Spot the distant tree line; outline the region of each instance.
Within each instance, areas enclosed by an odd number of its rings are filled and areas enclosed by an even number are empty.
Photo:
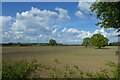
[[[109,43],[109,46],[120,46],[120,42],[111,42],[113,43]]]
[[[19,43],[21,42],[15,43],[11,43],[13,42],[7,43],[3,43],[0,45],[5,46],[83,46],[79,44],[66,44],[58,43],[54,40],[55,41],[51,41],[54,39],[51,39],[50,38],[49,43]]]
[[[3,43],[0,45],[5,46],[55,46],[55,45],[59,46],[63,46],[65,44],[57,43],[55,40],[55,43],[51,41],[49,42],[51,43],[19,43],[21,42],[15,43],[10,42],[8,43]]]
[[[108,45],[108,41],[110,41],[102,35],[100,34],[94,34],[91,38],[87,37],[88,38],[84,38],[82,45],[78,44],[67,44],[57,43],[56,40],[52,39],[49,40],[49,43],[21,43],[19,42],[15,43],[9,42],[11,43],[2,43],[2,46],[85,46],[86,47],[90,46],[94,46],[99,48],[107,46],[120,46],[120,42],[116,42],[110,43]]]
[[[2,46],[28,46],[41,45],[49,45],[46,43],[38,43],[40,44],[36,43],[23,43],[17,42],[19,43],[15,43],[9,42],[11,43],[2,43]]]

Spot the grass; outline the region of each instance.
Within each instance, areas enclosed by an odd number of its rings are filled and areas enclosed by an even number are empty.
[[[103,78],[102,79],[102,80],[106,80],[106,78],[117,78],[114,80],[119,80],[120,76],[118,73],[120,73],[120,67],[117,67],[120,65],[113,63],[115,62],[107,62],[107,66],[111,67],[110,71],[109,69],[105,69],[103,68],[99,70],[101,71],[97,71],[94,73],[88,70],[89,71],[83,71],[77,66],[72,66],[72,67],[66,64],[64,67],[58,68],[55,66],[54,67],[47,65],[41,64],[36,62],[36,60],[32,61],[33,62],[29,62],[22,60],[20,61],[16,61],[10,64],[11,63],[5,62],[3,63],[2,74],[2,79],[5,80],[31,80],[35,78],[92,78],[96,80]],[[61,64],[56,58],[55,61],[56,65]]]

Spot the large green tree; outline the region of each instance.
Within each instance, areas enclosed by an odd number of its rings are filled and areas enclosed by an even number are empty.
[[[98,17],[101,21],[96,24],[97,25],[101,26],[99,27],[109,28],[113,28],[118,29],[119,32],[120,30],[120,18],[119,20],[120,16],[120,2],[94,2],[91,6],[90,8],[93,13],[94,11],[97,15],[97,19]]]
[[[91,45],[91,40],[88,36],[87,38],[84,38],[82,45],[86,46],[87,47],[89,45]]]
[[[57,43],[54,39],[50,39],[49,41],[49,45],[53,46],[56,45],[57,45]]]
[[[108,41],[110,41],[102,35],[100,34],[95,34],[91,37],[91,41],[92,45],[98,47],[100,49],[102,47],[104,47],[108,45]]]

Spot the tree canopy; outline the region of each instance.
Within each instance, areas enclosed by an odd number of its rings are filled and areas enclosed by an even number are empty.
[[[49,45],[53,46],[58,44],[57,43],[54,39],[50,39],[49,44]]]
[[[100,34],[94,34],[91,38],[92,45],[98,47],[100,49],[102,47],[104,47],[108,45],[108,41],[110,41],[102,35]]]
[[[82,45],[86,46],[87,47],[89,45],[91,45],[91,41],[89,37],[88,38],[84,38]]]
[[[120,31],[120,19],[119,20],[120,16],[120,2],[95,2],[91,5],[90,9],[91,11],[96,13],[97,14],[97,18],[101,19],[99,20],[102,20],[95,25],[99,25],[101,27],[108,28],[112,28],[119,29],[118,31]]]

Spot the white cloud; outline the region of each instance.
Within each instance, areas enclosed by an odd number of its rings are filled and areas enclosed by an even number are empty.
[[[92,1],[80,0],[78,4],[78,6],[79,10],[75,12],[75,15],[80,18],[83,19],[83,18],[86,19],[92,19],[90,20],[96,19],[96,14],[95,13],[90,11],[90,7],[92,3]],[[89,15],[92,14],[92,16]]]
[[[80,11],[76,11],[75,14],[77,16],[80,18],[83,18],[84,16],[84,14]]]
[[[27,32],[28,31],[33,32],[31,31],[36,32],[36,31],[39,32],[37,31],[42,32],[49,32],[56,23],[57,25],[57,20],[61,20],[70,19],[70,18],[67,14],[67,10],[61,8],[57,8],[55,9],[59,11],[59,13],[47,10],[42,10],[32,7],[31,10],[20,13],[17,13],[16,18],[16,20],[13,24],[11,29],[14,30]]]
[[[62,34],[63,33],[74,36],[75,34],[76,38],[80,38],[91,37],[92,34],[88,31],[81,31],[74,28],[68,28],[70,29],[65,28],[62,30]]]
[[[20,13],[17,13],[16,16],[16,20],[12,25],[11,30],[14,31],[14,35],[15,33],[17,36],[20,35],[21,34],[16,34],[15,32],[22,32],[22,36],[23,34],[25,38],[26,37],[29,36],[29,37],[33,37],[41,35],[48,35],[48,36],[52,34],[53,31],[54,33],[58,30],[55,28],[58,28],[53,26],[58,23],[56,21],[56,20],[58,16],[58,13],[52,11],[46,10],[42,10],[32,7],[31,10]],[[25,39],[29,40],[27,39],[31,40],[31,38],[30,39],[28,38]],[[36,39],[33,40],[36,41]],[[54,31],[53,29],[54,27]],[[17,38],[19,37],[15,37]],[[20,36],[19,38],[21,38]],[[35,36],[32,36],[33,35]]]
[[[86,12],[84,13],[88,13],[90,11],[89,7],[90,9],[91,3],[89,2],[85,2],[79,1],[78,7],[80,10]]]
[[[8,42],[12,42],[14,40],[15,36],[14,36],[12,31],[8,31],[6,32],[2,32],[2,41],[3,43]]]
[[[9,16],[5,16],[2,22],[0,22],[4,25],[3,26],[1,26],[5,28],[7,32],[3,32],[3,42],[9,42],[13,41],[13,42],[17,41],[28,42],[32,42],[30,41],[37,42],[35,41],[39,38],[41,38],[39,41],[41,41],[41,40],[45,42],[47,40],[54,37],[50,37],[53,35],[56,36],[55,34],[59,28],[58,28],[57,24],[61,23],[59,22],[61,21],[65,21],[70,19],[70,16],[69,18],[67,10],[60,8],[58,8],[54,9],[58,11],[58,12],[47,10],[41,10],[37,8],[32,7],[31,10],[22,12],[20,13],[16,13],[16,18],[14,22],[10,24],[10,20],[13,18]],[[40,35],[42,35],[42,38],[39,36]],[[7,29],[9,26],[9,30]],[[38,36],[40,37],[37,37]],[[12,38],[13,37],[15,38]]]
[[[61,42],[66,43],[77,44],[81,44],[83,40],[83,38],[90,37],[91,37],[92,34],[88,31],[83,31],[73,28],[63,28],[61,31],[60,38]]]
[[[36,8],[34,8],[32,7],[30,11],[26,11],[21,13],[17,13],[16,18],[16,20],[13,24],[11,29],[14,30],[28,32],[28,31],[31,32],[37,32],[35,31],[39,32],[37,31],[41,32],[45,32],[50,31],[51,26],[56,23],[56,20],[55,20],[57,16],[57,14],[58,13],[47,10],[43,10],[43,11]]]
[[[2,43],[2,39],[3,33],[9,31],[12,23],[13,18],[10,16],[0,16],[0,43]],[[7,37],[7,35],[5,36]],[[10,37],[9,35],[8,37]],[[8,40],[9,39],[7,39],[7,40]]]
[[[87,37],[91,37],[92,35],[93,34],[88,31],[81,31],[79,35],[76,37],[80,38],[79,37],[83,38],[83,39]]]
[[[70,16],[68,15],[68,11],[64,9],[60,8],[55,8],[55,10],[59,11],[58,19],[61,21],[62,20],[70,20]]]
[[[5,31],[9,30],[11,25],[12,17],[10,16],[0,16],[0,30]]]
[[[79,31],[77,29],[73,28],[68,28],[70,29],[65,28],[61,31],[64,33],[71,33],[76,34],[74,33],[79,33]]]
[[[104,37],[108,37],[106,38],[117,36],[118,35],[117,30],[116,30],[112,28],[107,29],[109,28],[104,29],[106,28],[100,28],[102,29],[95,30],[94,34],[98,34],[97,33],[104,35]]]
[[[32,7],[30,11],[31,14],[36,14],[40,16],[49,17],[53,17],[58,15],[58,13],[48,10],[41,10],[37,8]]]

